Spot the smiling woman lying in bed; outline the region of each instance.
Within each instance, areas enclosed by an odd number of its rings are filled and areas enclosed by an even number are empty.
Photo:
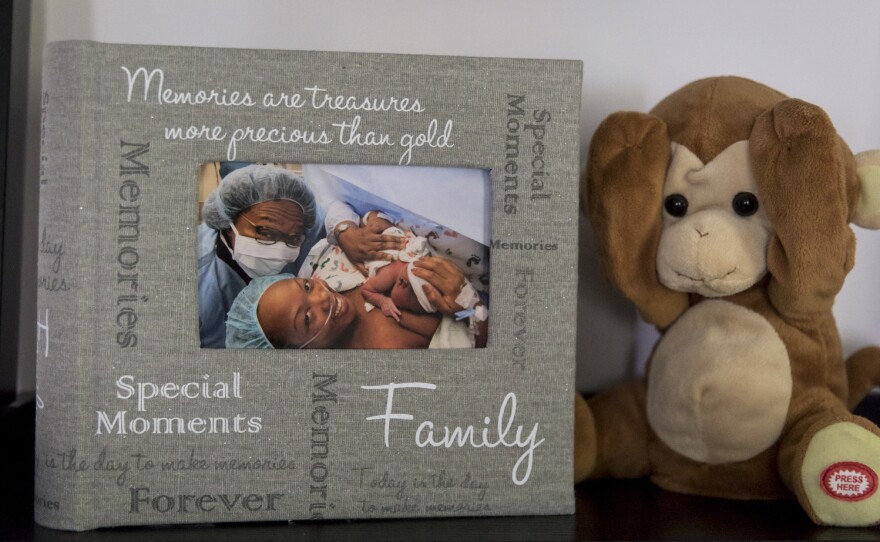
[[[417,314],[402,310],[399,321],[387,317],[379,311],[367,312],[360,286],[341,292],[336,292],[321,278],[297,278],[291,275],[281,275],[256,279],[239,295],[228,315],[226,348],[343,348],[366,349],[409,349],[428,348],[441,326],[442,316],[449,317],[466,308],[455,302],[465,282],[464,275],[454,264],[442,258],[423,258],[414,272],[428,282],[423,291],[439,312],[431,314]],[[485,320],[482,324],[481,340],[485,343]]]

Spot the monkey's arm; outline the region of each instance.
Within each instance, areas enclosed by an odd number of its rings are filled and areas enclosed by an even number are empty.
[[[757,183],[759,202],[763,205],[775,231],[768,248],[767,261],[770,278],[769,293],[771,301],[779,312],[795,320],[808,319],[818,313],[830,311],[834,300],[854,262],[855,237],[848,224],[848,209],[846,185],[845,149],[827,115],[818,107],[797,99],[788,99],[779,103],[756,120],[749,141],[752,166]]]
[[[585,178],[582,206],[589,213],[605,273],[623,294],[635,303],[645,320],[662,329],[668,327],[690,305],[687,294],[671,290],[660,283],[656,271],[657,250],[662,226],[663,187],[670,154],[670,143],[665,123],[657,117],[642,113],[622,112],[612,114],[599,126],[592,140]]]

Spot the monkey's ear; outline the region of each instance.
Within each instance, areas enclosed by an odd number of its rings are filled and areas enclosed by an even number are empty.
[[[688,306],[687,295],[670,290],[660,284],[656,271],[656,257],[662,225],[663,191],[671,150],[667,126],[659,117],[643,113],[622,112],[611,115],[601,123],[592,139],[582,193],[582,206],[589,215],[605,273],[627,297],[635,303],[647,321],[662,328],[671,324]]]
[[[860,184],[860,193],[855,214],[853,218],[853,223],[863,228],[875,230],[880,229],[880,150],[873,150],[860,153],[855,156],[856,164],[856,169]]]

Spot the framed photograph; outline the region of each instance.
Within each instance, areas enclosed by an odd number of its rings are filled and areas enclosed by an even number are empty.
[[[40,254],[38,389],[35,509],[38,523],[55,528],[78,530],[114,525],[366,518],[573,513],[572,460],[581,63],[576,61],[213,49],[64,42],[48,46],[45,63],[45,176],[41,188],[40,226],[47,249]]]
[[[270,164],[212,162],[199,169],[199,293],[200,339],[202,347],[231,348],[331,348],[354,349],[469,348],[486,346],[490,296],[490,271],[491,181],[488,169],[360,165]],[[439,293],[418,273],[417,260],[455,266],[461,273],[461,286],[467,288],[461,310],[472,300],[487,316],[478,322],[482,333],[465,318],[446,319],[428,297]],[[352,237],[355,231],[367,231],[377,240],[366,243],[385,243],[390,246],[360,260],[360,252],[348,254],[336,235]],[[227,289],[241,290],[261,275],[273,277],[254,283],[245,295],[224,295]],[[282,190],[288,199],[264,200],[264,191],[275,199]],[[310,197],[301,204],[299,193]],[[237,221],[225,218],[237,212]]]

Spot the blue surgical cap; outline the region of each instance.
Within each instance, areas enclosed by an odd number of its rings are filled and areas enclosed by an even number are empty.
[[[203,221],[210,227],[220,231],[228,229],[240,213],[254,205],[271,200],[291,200],[302,206],[305,220],[304,231],[309,230],[316,222],[316,205],[314,196],[303,180],[291,171],[280,167],[264,165],[251,165],[232,171],[221,180],[217,188],[207,197],[202,210]]]
[[[278,281],[296,277],[291,274],[275,275],[255,278],[240,292],[234,301],[228,313],[226,323],[226,348],[233,349],[274,349],[261,327],[257,315],[257,309],[260,298],[267,289]]]

